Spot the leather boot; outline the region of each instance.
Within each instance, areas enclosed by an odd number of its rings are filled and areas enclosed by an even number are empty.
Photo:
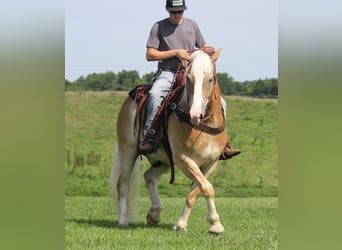
[[[242,152],[238,149],[232,149],[229,142],[227,142],[224,149],[223,154],[220,156],[219,160],[226,160],[231,158],[240,154]]]
[[[140,144],[139,148],[141,153],[144,155],[150,154],[156,152],[156,134],[154,130],[152,129],[150,129],[142,143]]]

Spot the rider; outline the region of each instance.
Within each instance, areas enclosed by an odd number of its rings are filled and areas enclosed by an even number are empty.
[[[154,118],[163,100],[167,95],[171,87],[181,61],[185,59],[185,55],[188,55],[187,50],[192,50],[199,47],[211,55],[215,50],[206,43],[196,22],[190,19],[183,17],[183,13],[187,8],[185,4],[185,0],[166,0],[166,9],[169,13],[169,17],[155,23],[151,29],[147,43],[146,57],[148,61],[158,61],[158,72],[154,80],[153,85],[149,93],[147,104],[147,119],[144,128],[144,132],[145,138],[143,142],[140,146],[140,152],[145,155],[153,152],[155,140],[158,128],[151,127]],[[237,149],[232,149],[228,139],[220,159],[225,160],[242,153]],[[225,116],[226,114],[226,103],[222,97],[221,101]],[[184,68],[179,69],[184,71]]]

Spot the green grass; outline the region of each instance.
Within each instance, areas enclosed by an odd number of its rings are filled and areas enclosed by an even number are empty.
[[[161,250],[178,249],[278,249],[277,238],[277,214],[278,198],[216,198],[216,204],[221,222],[226,229],[223,235],[212,235],[207,232],[208,228],[206,220],[206,201],[200,197],[193,210],[189,220],[187,233],[173,232],[172,228],[178,219],[184,202],[184,198],[166,198],[162,199],[164,206],[161,216],[161,224],[157,226],[150,226],[146,224],[145,217],[150,205],[148,198],[139,198],[139,217],[141,222],[137,225],[122,228],[117,225],[117,214],[112,214],[109,204],[109,198],[99,197],[66,197],[65,204],[65,249],[72,249],[133,249]]]
[[[108,178],[113,158],[113,152],[116,139],[115,129],[118,112],[127,92],[66,92],[65,97],[65,211],[65,249],[72,249],[221,249],[277,249],[278,163],[278,127],[277,100],[225,97],[228,105],[228,132],[232,145],[242,150],[242,154],[228,161],[220,161],[218,169],[210,179],[215,188],[217,209],[226,232],[222,235],[212,235],[207,233],[208,227],[206,220],[206,203],[201,195],[189,219],[187,234],[174,232],[172,228],[178,219],[190,186],[190,181],[176,168],[175,185],[168,185],[169,175],[161,176],[158,188],[164,205],[161,224],[157,226],[146,225],[145,217],[150,205],[146,188],[141,173],[139,209],[140,223],[126,228],[118,227],[116,214],[111,212],[108,194]],[[142,173],[149,167],[147,161],[143,159],[141,169]]]
[[[263,197],[268,196],[276,197],[278,193],[278,125],[277,100],[225,97],[228,107],[228,119],[227,124],[228,134],[233,146],[242,150],[242,154],[227,161],[220,161],[218,169],[210,179],[215,187],[217,197]],[[113,152],[116,139],[115,129],[117,116],[122,103],[128,92],[66,92],[65,99],[65,194],[71,196],[106,196],[108,192],[107,184],[113,157]],[[175,185],[168,185],[169,175],[163,175],[159,183],[159,190],[162,197],[185,197],[191,182],[176,168]],[[146,198],[147,192],[143,180],[141,180],[141,196]],[[147,160],[142,161],[142,172],[148,168]]]

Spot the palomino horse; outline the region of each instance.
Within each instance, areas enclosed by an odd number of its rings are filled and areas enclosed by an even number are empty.
[[[218,50],[210,56],[199,50],[188,56],[189,65],[186,70],[187,82],[184,89],[180,95],[176,104],[177,110],[183,110],[190,118],[190,124],[179,121],[176,112],[171,113],[168,122],[168,137],[174,163],[192,182],[191,188],[186,198],[186,202],[179,219],[173,229],[179,231],[186,231],[188,218],[193,207],[201,191],[207,202],[207,221],[209,225],[209,233],[223,233],[224,229],[219,219],[214,200],[215,191],[208,179],[216,169],[220,155],[225,147],[226,139],[225,117],[222,112],[220,92],[216,77],[215,64],[221,50]],[[132,98],[127,97],[120,111],[117,122],[117,144],[110,179],[110,186],[115,202],[119,202],[119,225],[126,226],[130,223],[138,223],[137,207],[139,170],[138,149],[139,141],[142,137],[142,131],[139,131],[137,105]],[[162,205],[157,189],[157,181],[162,174],[168,171],[169,165],[169,160],[162,146],[157,152],[147,157],[152,166],[156,162],[161,163],[158,168],[150,167],[144,174],[151,201],[151,207],[146,217],[148,224],[159,224]],[[223,128],[215,133],[209,133],[204,130],[195,129],[196,125],[205,125],[201,128]]]

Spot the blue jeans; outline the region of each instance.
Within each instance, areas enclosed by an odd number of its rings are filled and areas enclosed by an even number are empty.
[[[146,107],[147,111],[147,117],[146,122],[144,128],[144,135],[147,135],[146,134],[150,128],[154,117],[158,110],[163,100],[167,95],[169,91],[172,86],[172,83],[175,77],[176,73],[171,72],[167,71],[161,71],[157,77],[154,81],[151,89],[149,93],[149,97],[148,98]]]
[[[163,100],[167,95],[171,87],[175,77],[176,73],[171,72],[167,71],[161,71],[160,73],[155,80],[149,93],[149,97],[148,98],[146,107],[147,111],[147,117],[146,122],[144,128],[144,135],[147,135],[146,134],[150,128],[154,117],[158,110]],[[221,104],[223,108],[224,116],[225,118],[226,116],[226,104],[225,100],[221,97]]]

